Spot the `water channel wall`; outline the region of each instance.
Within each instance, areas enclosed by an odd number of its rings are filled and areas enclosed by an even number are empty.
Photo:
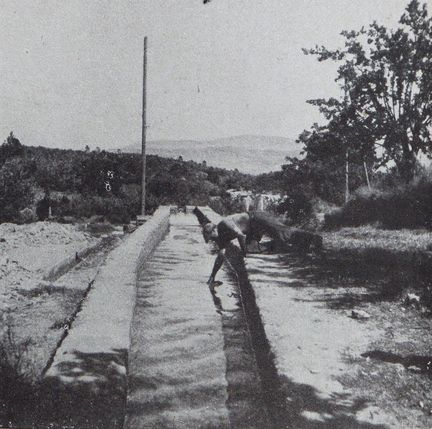
[[[244,312],[257,365],[259,371],[263,396],[272,427],[284,427],[284,422],[289,421],[285,410],[284,401],[285,401],[276,366],[275,365],[275,358],[267,337],[259,308],[257,304],[254,289],[250,282],[245,264],[244,258],[237,243],[228,245],[225,252],[225,260],[231,270],[232,274],[236,278],[241,298],[242,307]],[[216,224],[221,220],[221,216],[216,213],[209,207],[198,207],[197,210],[211,221]],[[202,217],[195,212],[198,218]]]
[[[63,275],[76,265],[77,265],[80,260],[85,258],[91,254],[99,251],[105,244],[107,239],[100,238],[94,243],[79,250],[74,254],[67,257],[62,260],[45,272],[42,279],[48,281],[54,281]]]
[[[51,365],[45,373],[44,392],[47,401],[45,421],[57,427],[71,425],[75,428],[121,428],[123,424],[127,390],[127,372],[128,352],[130,345],[130,328],[135,304],[137,276],[143,265],[169,229],[170,207],[160,207],[155,214],[109,254],[105,263],[101,268],[88,295],[74,321],[67,335],[57,350]]]

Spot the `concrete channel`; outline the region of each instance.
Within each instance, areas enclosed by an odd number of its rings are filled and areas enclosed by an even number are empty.
[[[43,389],[41,393],[44,403],[41,407],[42,420],[48,424],[40,427],[65,428],[107,429],[123,427],[127,386],[128,351],[130,346],[130,328],[135,302],[137,273],[168,230],[169,224],[169,207],[160,207],[144,225],[139,228],[109,254],[99,271],[66,336],[54,354],[44,375]]]
[[[193,214],[178,214],[170,217],[170,232],[143,268],[139,276],[137,298],[131,331],[132,343],[129,357],[127,414],[125,427],[129,429],[143,428],[264,428],[271,426],[262,391],[259,371],[257,367],[250,334],[241,303],[237,280],[226,266],[217,277],[222,283],[213,296],[205,284],[215,259],[210,247],[204,243],[200,228]]]
[[[346,369],[343,357],[350,343],[354,354],[365,347],[364,340],[351,319],[341,315],[336,318],[314,302],[323,292],[321,287],[313,289],[307,276],[298,279],[291,269],[290,255],[250,255],[244,260],[236,246],[227,247],[227,262],[218,274],[220,284],[212,295],[206,283],[214,262],[216,249],[204,242],[197,218],[191,213],[170,214],[166,206],[109,256],[71,327],[69,334],[62,343],[45,375],[52,400],[51,408],[57,412],[49,421],[62,423],[59,427],[119,429],[164,428],[275,428],[307,429],[385,428],[385,418],[364,402],[362,406],[337,382],[337,376]],[[215,223],[219,216],[207,208],[201,208],[202,213]],[[327,346],[329,336],[339,337],[334,350]]]

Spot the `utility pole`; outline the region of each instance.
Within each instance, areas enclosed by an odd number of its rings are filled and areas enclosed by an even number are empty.
[[[348,142],[346,136],[343,139],[346,145],[346,150],[345,171],[345,203],[347,203],[349,199],[350,194],[349,187],[349,151]],[[343,86],[344,94],[344,99],[345,107],[348,103],[349,94],[348,96],[348,94],[346,78],[344,78],[344,88]]]
[[[146,188],[146,85],[147,63],[147,36],[145,36],[144,39],[143,67],[143,85],[142,108],[142,187],[141,210],[141,215],[144,216],[145,214]]]
[[[370,183],[368,171],[366,161],[363,162],[365,173],[368,189],[371,190],[371,185]]]
[[[345,200],[346,204],[348,202],[350,193],[349,192],[349,159],[348,148],[346,151],[345,176]]]

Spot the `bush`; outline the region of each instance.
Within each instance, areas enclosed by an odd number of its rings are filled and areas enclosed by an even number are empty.
[[[312,204],[310,199],[307,195],[302,192],[293,192],[286,196],[284,200],[277,206],[276,211],[279,214],[283,214],[287,217],[287,222],[292,225],[297,225],[304,222],[312,216],[313,209]]]
[[[325,226],[331,228],[345,226],[358,226],[373,223],[379,223],[382,227],[390,229],[411,228],[432,228],[432,182],[424,178],[405,186],[400,186],[396,190],[384,192],[377,190],[367,192],[362,189],[341,209],[325,216]]]
[[[28,179],[30,173],[33,166],[31,163],[26,162],[19,158],[13,158],[6,161],[0,169],[0,222],[16,222],[19,218],[19,211],[27,207],[32,203],[33,195],[30,183]]]
[[[225,193],[220,197],[215,197],[211,198],[208,205],[213,210],[220,215],[224,216],[236,213],[240,213],[244,211],[244,207],[240,198],[241,197],[232,198],[229,193]]]
[[[136,208],[134,203],[114,196],[107,197],[95,196],[85,196],[77,195],[69,200],[63,199],[53,204],[53,215],[56,217],[66,218],[71,216],[81,218],[89,218],[93,216],[103,216],[113,223],[128,223],[131,217],[135,212]]]

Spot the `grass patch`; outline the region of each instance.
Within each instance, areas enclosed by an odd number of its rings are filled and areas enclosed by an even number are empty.
[[[402,229],[397,231],[380,229],[370,225],[358,227],[349,227],[343,228],[337,231],[325,232],[322,233],[324,241],[326,247],[334,249],[365,249],[380,248],[399,252],[412,251],[429,251],[432,244],[432,235],[430,231],[423,229],[414,230],[410,229]]]

